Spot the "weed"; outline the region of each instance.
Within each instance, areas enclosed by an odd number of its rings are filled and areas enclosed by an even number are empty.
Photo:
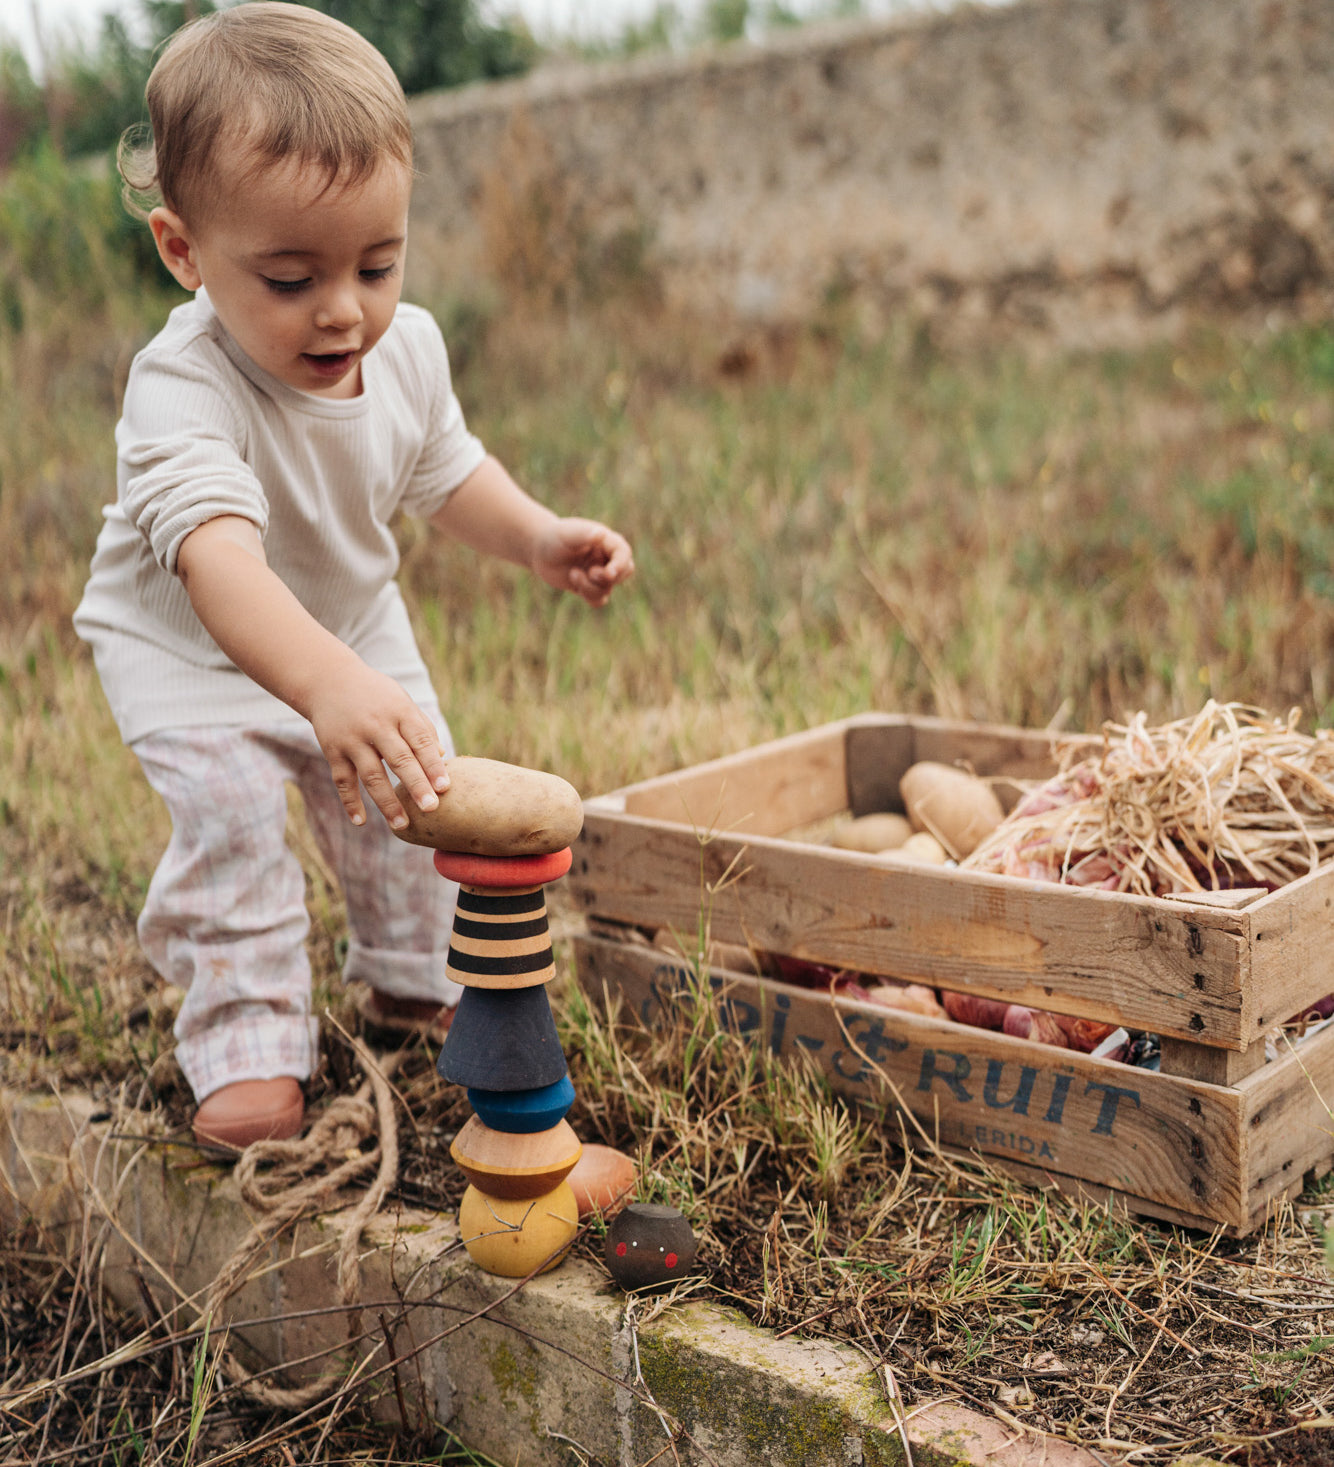
[[[205,1319],[201,1336],[196,1343],[193,1355],[189,1409],[182,1460],[186,1467],[192,1460],[199,1434],[207,1412],[222,1357],[221,1347],[217,1346],[210,1352],[210,1321]]]

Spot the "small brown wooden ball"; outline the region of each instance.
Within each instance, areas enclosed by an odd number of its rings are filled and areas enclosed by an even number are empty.
[[[698,1243],[689,1224],[681,1211],[669,1206],[645,1203],[631,1203],[620,1212],[608,1229],[604,1246],[604,1259],[614,1281],[625,1290],[643,1289],[670,1283],[688,1274],[697,1254]]]

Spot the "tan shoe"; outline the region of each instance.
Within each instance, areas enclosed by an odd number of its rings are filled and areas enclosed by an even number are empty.
[[[438,1001],[406,999],[390,995],[362,984],[357,993],[356,1007],[363,1020],[367,1039],[378,1046],[399,1045],[416,1038],[424,1038],[427,1042],[438,1046],[444,1042],[455,1011],[453,1007],[441,1005]]]
[[[242,1150],[257,1140],[290,1138],[299,1134],[304,1122],[304,1096],[299,1082],[293,1077],[278,1077],[273,1079],[238,1081],[212,1092],[198,1107],[192,1125],[195,1137],[202,1144]]]

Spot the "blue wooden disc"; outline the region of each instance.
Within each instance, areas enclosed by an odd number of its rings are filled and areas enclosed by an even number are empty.
[[[570,1077],[566,1074],[553,1084],[526,1090],[496,1091],[470,1087],[467,1092],[469,1102],[483,1124],[494,1130],[513,1133],[531,1133],[551,1128],[563,1119],[573,1104],[575,1093]]]

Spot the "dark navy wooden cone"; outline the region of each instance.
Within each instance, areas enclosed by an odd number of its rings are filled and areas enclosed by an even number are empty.
[[[438,1074],[451,1083],[487,1091],[515,1091],[546,1087],[566,1075],[567,1067],[544,985],[508,990],[465,987],[437,1062]]]

